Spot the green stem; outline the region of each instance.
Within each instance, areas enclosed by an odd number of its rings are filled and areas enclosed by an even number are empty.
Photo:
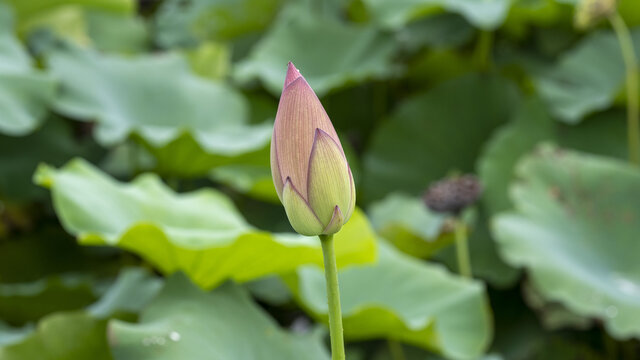
[[[390,353],[393,360],[405,360],[404,352],[401,344],[397,341],[392,339],[388,339],[388,344]]]
[[[461,219],[455,219],[455,232],[456,250],[459,273],[463,276],[468,278],[472,278],[472,272],[468,249],[466,225],[464,223]]]
[[[638,92],[639,84],[638,62],[634,51],[633,42],[629,30],[618,11],[609,17],[609,19],[618,39],[625,64],[626,70],[627,101],[628,133],[628,144],[629,158],[630,162],[636,165],[640,165],[640,123],[639,96]]]
[[[326,282],[328,302],[328,311],[330,335],[332,354],[332,360],[345,360],[345,354],[341,311],[340,298],[336,260],[333,241],[333,235],[320,235],[324,261],[324,267]]]
[[[482,30],[479,35],[474,52],[474,61],[479,70],[485,71],[489,69],[492,61],[491,58],[491,51],[493,44],[493,32],[484,30]]]

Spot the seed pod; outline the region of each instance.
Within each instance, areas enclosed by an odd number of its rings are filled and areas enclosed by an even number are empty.
[[[584,30],[592,26],[611,15],[616,11],[616,0],[582,0],[576,5],[576,9],[574,21],[576,28]]]
[[[436,212],[447,213],[458,215],[463,209],[472,204],[479,198],[482,192],[482,186],[478,179],[472,175],[463,175],[463,176],[442,180],[431,185],[425,193],[423,198],[426,205],[432,210]]]

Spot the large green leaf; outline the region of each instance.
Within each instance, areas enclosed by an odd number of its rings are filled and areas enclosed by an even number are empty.
[[[589,35],[561,58],[556,64],[537,75],[535,81],[538,91],[549,107],[552,113],[561,120],[568,123],[576,123],[581,121],[586,114],[605,109],[611,106],[616,95],[624,88],[625,69],[619,44],[613,32],[609,31],[600,31]],[[636,50],[640,48],[640,31],[636,30],[632,32]]]
[[[59,170],[44,166],[35,173],[36,182],[51,189],[55,209],[64,227],[82,243],[90,245],[114,245],[137,253],[167,274],[182,270],[201,287],[210,288],[229,278],[239,281],[246,281],[270,274],[290,271],[302,264],[323,264],[319,239],[291,234],[272,234],[258,230],[247,223],[227,197],[212,189],[204,189],[188,194],[176,194],[161,182],[157,176],[150,174],[140,176],[130,184],[118,183],[82,160],[75,160]],[[372,261],[375,257],[375,239],[365,216],[357,211],[352,218],[336,237],[338,262],[342,265]]]
[[[517,171],[520,181],[513,186],[512,197],[517,211],[498,216],[494,222],[494,231],[504,257],[514,265],[527,267],[533,285],[546,300],[561,302],[573,313],[601,319],[610,333],[617,338],[640,337],[640,267],[636,257],[640,250],[640,228],[636,225],[640,213],[640,170],[621,161],[571,152],[545,145],[520,162]]]
[[[447,216],[430,211],[421,199],[399,194],[393,194],[380,201],[370,207],[370,215],[372,223],[379,234],[388,240],[396,247],[406,253],[418,257],[428,257],[441,248],[452,243],[453,239],[452,232],[445,229]]]
[[[53,98],[55,91],[55,81],[49,74],[33,69],[30,57],[14,35],[11,9],[0,1],[0,129],[0,133],[16,136],[27,134],[37,127],[46,115],[46,108]]]
[[[500,128],[492,137],[483,151],[477,163],[477,170],[484,187],[482,202],[490,215],[511,209],[512,204],[508,194],[508,188],[515,176],[515,167],[519,159],[533,149],[539,143],[545,141],[556,141],[564,147],[591,153],[622,158],[626,158],[627,154],[626,135],[626,117],[623,111],[611,111],[590,116],[578,125],[571,125],[555,123],[544,108],[542,103],[536,99],[529,99],[523,103],[514,120]]]
[[[511,4],[511,0],[487,0],[483,1],[471,0],[405,0],[401,1],[393,0],[363,0],[371,12],[374,19],[385,26],[392,28],[400,28],[409,22],[427,14],[436,13],[443,9],[450,12],[457,13],[465,17],[471,23],[480,29],[491,30],[500,26],[505,19]]]
[[[332,90],[353,82],[360,82],[370,78],[379,78],[387,76],[394,70],[391,60],[395,49],[395,43],[391,35],[380,33],[375,27],[342,23],[332,18],[320,16],[310,16],[307,9],[299,7],[290,7],[279,18],[275,25],[254,48],[248,58],[237,65],[235,77],[243,82],[256,78],[260,79],[268,90],[275,96],[280,96],[288,62],[292,61],[305,77],[316,93],[321,96]]]
[[[157,360],[192,359],[295,360],[311,360],[330,359],[319,336],[289,334],[280,329],[277,324],[253,303],[247,293],[234,284],[225,284],[211,293],[203,293],[183,276],[174,275],[160,294],[142,314],[140,324],[132,324],[113,320],[109,325],[109,341],[116,360],[139,360],[152,359]]]
[[[482,283],[453,276],[437,265],[426,263],[399,253],[389,245],[381,241],[379,262],[375,264],[345,268],[339,273],[345,338],[355,340],[384,337],[398,340],[434,350],[454,359],[470,359],[481,355],[486,349],[491,339],[491,317],[484,287]],[[327,307],[324,275],[319,268],[308,266],[299,268],[296,276],[287,280],[300,302],[315,316],[326,321]]]
[[[229,40],[244,35],[260,31],[266,27],[275,15],[282,0],[194,0],[186,2],[181,0],[169,0],[163,2],[155,16],[156,41],[160,46],[168,48],[176,46],[192,46],[203,40]]]
[[[159,154],[160,166],[181,173],[206,173],[215,162],[257,152],[268,145],[272,127],[268,124],[252,126],[247,124],[248,116],[246,100],[229,86],[219,82],[211,82],[200,78],[191,73],[186,60],[176,54],[152,55],[129,58],[101,55],[92,51],[68,47],[64,49],[53,50],[48,59],[52,72],[60,77],[63,89],[56,102],[57,109],[65,114],[84,120],[95,119],[98,123],[95,133],[97,140],[106,146],[121,142],[134,133]],[[195,164],[190,163],[196,158]]]
[[[472,74],[442,84],[430,91],[410,98],[400,105],[388,121],[377,128],[364,161],[363,191],[367,200],[376,200],[393,191],[403,191],[413,194],[420,194],[430,182],[445,176],[451,170],[472,171],[477,156],[486,138],[490,135],[494,128],[508,120],[517,106],[519,99],[518,92],[512,83],[496,75]]]

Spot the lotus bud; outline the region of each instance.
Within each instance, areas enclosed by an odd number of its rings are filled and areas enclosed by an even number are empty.
[[[278,196],[284,206],[288,219],[296,232],[310,236],[335,234],[348,221],[355,207],[355,188],[352,174],[339,139],[331,122],[320,101],[305,79],[291,62],[289,63],[275,121],[271,145],[271,168],[273,180]]]
[[[606,18],[613,14],[616,10],[616,0],[580,0],[576,6],[576,9],[574,21],[575,26],[579,29],[586,29],[594,25],[601,20]]]

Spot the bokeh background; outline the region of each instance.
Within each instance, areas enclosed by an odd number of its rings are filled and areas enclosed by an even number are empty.
[[[322,257],[317,239],[294,235],[273,188],[269,167],[269,141],[287,63],[292,60],[319,96],[341,138],[357,183],[358,210],[336,238],[348,360],[497,359],[640,359],[640,169],[628,162],[626,72],[619,40],[610,20],[626,23],[637,53],[640,49],[640,0],[590,0],[581,11],[573,0],[0,0],[0,360],[277,360],[329,359]],[[475,174],[485,188],[480,200],[461,214],[468,233],[473,280],[458,276],[451,215],[431,212],[421,196],[433,181],[466,173]],[[580,10],[590,24],[577,30],[574,19]]]

